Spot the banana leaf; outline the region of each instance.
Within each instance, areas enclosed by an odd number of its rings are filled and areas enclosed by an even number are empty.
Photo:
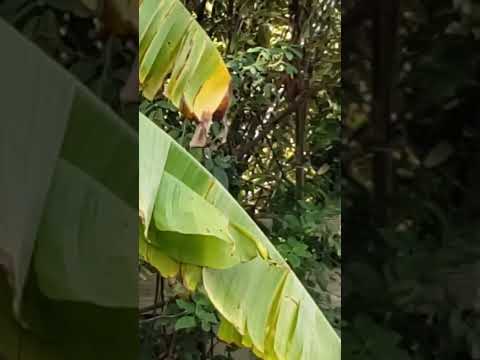
[[[190,145],[201,146],[205,144],[209,128],[213,119],[223,120],[230,102],[231,92],[231,77],[215,45],[205,32],[179,0],[144,0],[140,2],[139,13],[139,76],[140,88],[143,94],[147,99],[151,100],[162,94],[163,88],[166,83],[165,94],[180,111],[188,118],[198,123],[197,130]]]
[[[139,204],[140,236],[140,255],[148,262],[157,267],[164,277],[181,275],[188,288],[193,289],[201,282],[212,302],[223,318],[218,335],[224,341],[251,348],[256,355],[265,359],[340,359],[340,339],[286,262],[260,229],[222,185],[185,150],[146,117],[140,113],[140,200]],[[203,145],[212,119],[223,118],[230,102],[231,78],[220,55],[206,33],[178,0],[142,0],[139,9],[139,54],[140,64],[139,71],[140,91],[150,101],[163,93],[186,117],[199,123],[191,145]]]
[[[196,279],[194,283],[202,282],[208,296],[223,318],[218,335],[222,340],[252,349],[257,356],[266,359],[311,359],[340,360],[340,340],[338,336],[294,273],[266,236],[223,186],[191,155],[145,116],[140,113],[140,175],[141,193],[148,194],[154,201],[153,206],[140,204],[140,219],[143,229],[140,240],[143,259],[157,267],[164,277],[179,275],[178,269],[188,266],[201,267],[201,279]],[[149,157],[162,164],[158,173],[152,174]],[[188,270],[183,276],[186,283],[190,282]],[[144,218],[152,219],[148,225]]]
[[[0,196],[3,205],[0,211],[0,326],[2,333],[0,355],[8,359],[108,359],[133,359],[137,352],[137,247],[138,135],[65,70],[0,19],[0,42],[9,46],[2,56],[5,65],[0,68],[0,75],[10,90],[2,95],[2,128],[0,132]]]

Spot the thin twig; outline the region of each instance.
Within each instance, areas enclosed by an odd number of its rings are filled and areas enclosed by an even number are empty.
[[[177,314],[166,315],[162,315],[164,314],[154,316],[150,318],[140,320],[141,323],[148,323],[156,321],[160,319],[173,319],[187,314],[187,312],[185,311]]]
[[[279,115],[272,120],[265,126],[253,140],[249,142],[242,146],[238,152],[239,155],[238,158],[241,159],[248,153],[257,145],[277,126],[284,122],[293,112],[297,107],[303,100],[303,98],[306,94],[303,92],[297,96],[294,102],[293,102]]]

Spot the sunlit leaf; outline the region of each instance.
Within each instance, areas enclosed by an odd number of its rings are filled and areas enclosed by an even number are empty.
[[[153,221],[150,225],[147,241],[157,247],[169,257],[181,263],[203,268],[203,285],[210,300],[222,317],[218,335],[225,341],[250,348],[257,356],[267,359],[317,359],[338,360],[340,356],[340,341],[337,335],[317,306],[283,258],[259,228],[222,185],[185,150],[157,126],[153,130],[158,134],[139,140],[144,141],[155,138],[159,141],[163,138],[170,143],[169,151],[161,153],[166,157],[161,183],[155,200]],[[301,243],[292,239],[289,249],[305,257],[306,249]],[[140,126],[150,121],[140,114]],[[183,320],[186,324],[192,325],[192,320]],[[290,256],[301,261],[293,252]],[[163,144],[157,144],[159,150]]]
[[[139,14],[140,23],[139,27],[140,55],[139,75],[140,87],[144,96],[151,100],[160,95],[168,78],[168,84],[164,93],[185,116],[198,122],[197,130],[192,140],[192,145],[197,146],[205,145],[207,135],[213,118],[223,119],[230,102],[231,77],[220,55],[214,45],[205,32],[195,21],[192,16],[179,0],[145,0],[140,3]]]
[[[175,330],[187,329],[195,327],[197,324],[194,316],[185,316],[178,319],[175,324]]]

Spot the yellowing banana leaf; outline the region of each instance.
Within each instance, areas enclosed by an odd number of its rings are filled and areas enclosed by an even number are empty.
[[[168,278],[177,276],[180,271],[180,264],[166,255],[149,241],[148,242],[144,232],[143,227],[140,223],[139,228],[139,257],[145,261],[151,264],[155,264],[157,269],[163,277]]]
[[[294,360],[340,359],[340,339],[294,273],[272,244],[255,223],[221,184],[192,156],[146,117],[140,114],[140,128],[145,127],[156,133],[144,138],[140,137],[140,153],[147,154],[142,148],[153,150],[152,158],[158,159],[160,152],[165,159],[159,184],[150,183],[150,189],[142,189],[147,194],[158,188],[151,216],[153,220],[148,230],[144,247],[158,249],[167,260],[177,262],[181,269],[193,266],[202,268],[202,282],[208,296],[223,318],[218,335],[222,340],[251,348],[256,355],[265,359]],[[192,283],[192,273],[181,271],[185,283]],[[151,264],[161,269],[164,265],[151,258]],[[191,288],[199,281],[197,272]],[[149,162],[142,158],[142,165]],[[155,143],[148,142],[155,138]]]
[[[202,278],[202,268],[198,266],[194,265],[186,264],[182,264],[181,271],[181,275],[183,279],[184,283],[184,285],[189,291],[194,292],[196,289]]]
[[[168,79],[165,94],[186,117],[197,121],[199,125],[192,141],[192,145],[204,146],[212,118],[223,119],[230,102],[230,95],[231,77],[221,57],[212,41],[179,0],[144,0],[140,3],[139,12],[139,41],[140,45],[139,56],[139,75],[140,87],[144,96],[150,100],[159,95]]]

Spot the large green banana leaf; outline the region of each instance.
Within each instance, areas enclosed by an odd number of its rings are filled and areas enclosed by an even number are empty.
[[[340,360],[340,342],[339,338],[304,287],[272,244],[255,223],[228,192],[197,160],[146,117],[140,114],[140,191],[146,200],[139,205],[143,229],[140,235],[140,252],[144,259],[157,267],[164,276],[176,276],[180,271],[193,290],[200,279],[210,299],[223,318],[218,336],[224,341],[251,348],[260,357],[266,359],[309,359]],[[201,268],[201,277],[192,282],[190,278],[195,270],[198,274]],[[149,226],[144,219],[151,219]]]
[[[2,335],[0,342],[0,357],[8,359],[132,359],[137,351],[134,345],[137,335],[137,242],[138,136],[105,105],[101,103],[83,86],[68,73],[0,19],[0,42],[9,46],[2,55],[3,65],[0,69],[0,76],[9,89],[2,94],[2,119],[0,135],[0,247],[0,324]]]
[[[251,348],[260,357],[267,359],[316,359],[340,360],[340,339],[288,265],[254,222],[215,178],[211,175],[187,152],[147,118],[140,113],[140,189],[139,210],[141,227],[140,236],[140,253],[143,258],[158,268],[163,276],[174,276],[180,273],[187,287],[194,290],[200,280],[212,302],[223,317],[218,335],[224,341]],[[178,0],[142,0],[140,4],[139,15],[140,63],[139,78],[143,95],[148,99],[154,99],[167,83],[165,94],[185,116],[207,125],[202,128],[207,131],[211,118],[223,117],[229,102],[231,81],[228,71],[220,55],[207,35]]]

